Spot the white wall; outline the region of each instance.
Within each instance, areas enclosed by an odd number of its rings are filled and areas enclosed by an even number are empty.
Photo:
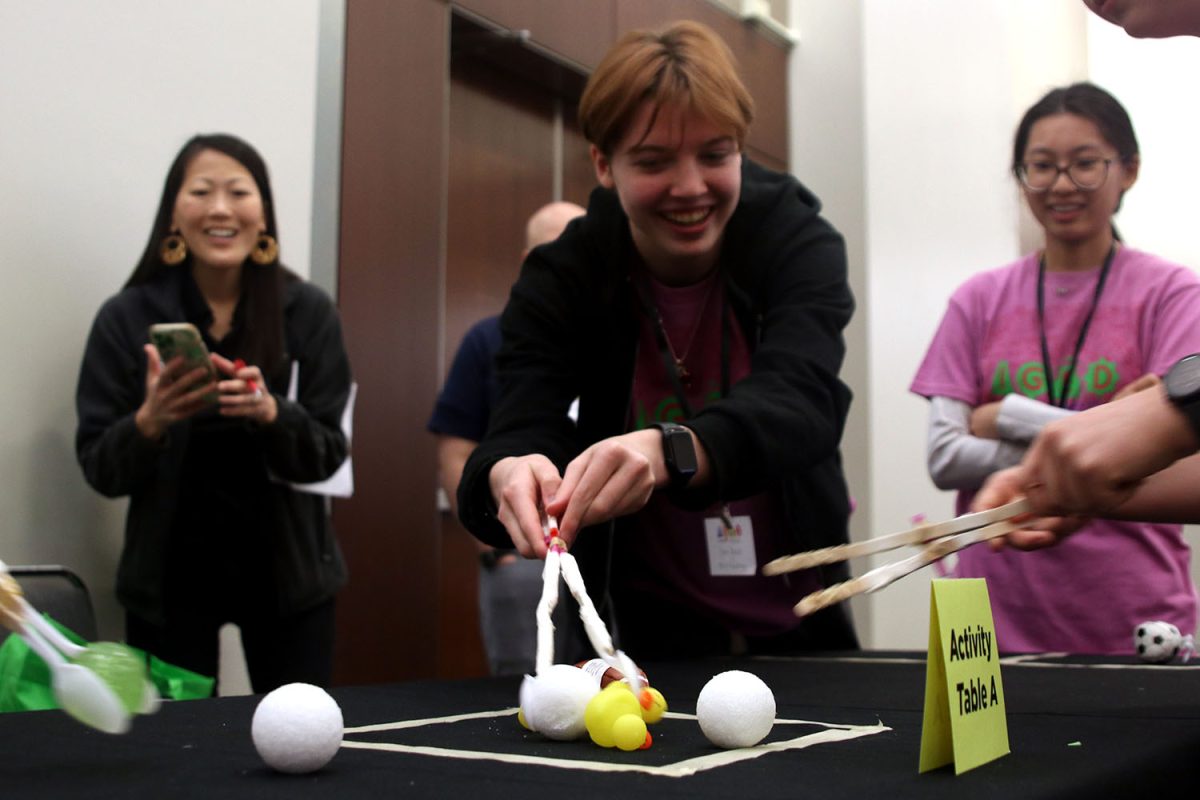
[[[320,0],[37,0],[0,0],[0,201],[0,270],[8,284],[0,296],[0,358],[10,377],[0,388],[0,555],[8,563],[62,563],[80,572],[91,587],[104,637],[120,636],[123,622],[113,594],[116,558],[122,536],[124,503],[102,499],[85,484],[74,459],[74,387],[84,340],[96,310],[127,278],[146,241],[168,165],[183,142],[195,132],[228,131],[246,138],[262,152],[271,170],[284,261],[303,275],[309,274]]]
[[[851,538],[856,540],[870,537],[868,501],[872,494],[870,466],[871,426],[868,412],[871,377],[868,368],[867,321],[872,317],[866,266],[866,186],[862,14],[861,3],[842,0],[807,0],[795,4],[790,22],[803,39],[793,50],[789,64],[791,169],[822,200],[824,216],[835,224],[846,240],[850,284],[856,300],[856,313],[846,331],[847,353],[842,373],[843,380],[855,390],[842,444],[844,465],[850,490],[863,512],[851,516]],[[855,598],[852,607],[861,640],[872,640],[873,620],[865,600]]]
[[[870,308],[868,346],[873,496],[866,509],[873,535],[909,527],[915,514],[938,520],[953,515],[953,495],[935,490],[927,476],[924,459],[927,403],[907,390],[954,288],[974,272],[1008,262],[1020,254],[1018,194],[1008,170],[1013,130],[1023,110],[1049,87],[1083,77],[1082,5],[1074,0],[1034,0],[964,3],[953,0],[900,3],[866,0],[864,34],[865,47],[868,288]],[[883,648],[924,647],[928,641],[928,569],[870,598],[873,635],[869,645]],[[884,562],[892,556],[880,556],[865,567]]]
[[[1125,106],[1133,119],[1142,155],[1142,165],[1137,183],[1127,196],[1118,221],[1122,234],[1130,243],[1193,267],[1200,267],[1200,238],[1197,234],[1197,205],[1193,188],[1200,182],[1200,155],[1196,146],[1200,138],[1200,105],[1196,101],[1195,78],[1200,75],[1200,39],[1185,37],[1163,40],[1139,40],[1126,36],[1120,29],[1088,15],[1088,68],[1092,80],[1112,92]]]

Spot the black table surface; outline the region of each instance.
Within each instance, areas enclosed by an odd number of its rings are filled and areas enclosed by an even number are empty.
[[[693,713],[699,691],[712,674],[741,668],[759,675],[775,692],[778,718],[889,729],[859,738],[778,752],[680,777],[570,768],[577,761],[659,765],[716,753],[693,719],[667,719],[652,728],[655,746],[632,754],[600,748],[587,741],[553,742],[521,729],[512,715],[419,725],[397,730],[346,733],[346,742],[384,742],[431,748],[427,753],[382,751],[344,745],[329,766],[300,777],[276,773],[264,765],[253,748],[249,727],[259,696],[167,703],[157,715],[137,718],[129,735],[110,736],[89,730],[57,711],[0,714],[0,791],[7,797],[287,797],[390,797],[629,798],[923,797],[984,798],[1143,797],[1152,792],[1194,793],[1200,785],[1200,664],[1149,666],[1127,661],[1056,657],[1005,660],[1002,668],[1011,754],[961,775],[948,768],[918,775],[926,664],[923,653],[869,653],[794,659],[726,659],[642,665],[676,712]],[[332,689],[349,729],[399,721],[449,717],[509,708],[516,703],[518,679],[497,678],[450,682],[434,681]],[[555,763],[508,763],[477,755],[495,752],[550,759]],[[794,726],[776,725],[766,742],[795,738],[800,732]]]

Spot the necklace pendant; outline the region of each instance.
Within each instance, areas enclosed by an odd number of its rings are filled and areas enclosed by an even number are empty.
[[[686,387],[690,387],[691,375],[681,359],[676,358],[675,361],[676,374],[682,384]]]

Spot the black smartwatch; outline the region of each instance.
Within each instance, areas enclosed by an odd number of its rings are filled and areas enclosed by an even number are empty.
[[[1198,439],[1200,439],[1200,353],[1184,356],[1170,368],[1164,377],[1164,384],[1168,399],[1188,420]]]
[[[662,437],[664,461],[668,471],[670,489],[684,488],[696,473],[698,463],[690,431],[686,428],[674,423],[658,422],[651,425],[661,431]]]

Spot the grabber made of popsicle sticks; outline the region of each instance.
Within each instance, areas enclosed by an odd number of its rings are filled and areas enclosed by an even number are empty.
[[[579,614],[586,634],[598,656],[626,678],[635,696],[640,696],[645,684],[639,669],[632,659],[621,650],[615,648],[607,627],[597,611],[585,587],[583,578],[574,556],[567,551],[566,543],[558,536],[557,520],[551,515],[543,524],[547,553],[543,570],[543,590],[536,609],[537,639],[535,663],[535,673],[541,675],[554,664],[554,650],[552,613],[558,602],[558,584],[560,576],[579,606]]]
[[[965,547],[1019,530],[1023,524],[1014,522],[1014,518],[1031,513],[1029,501],[1022,499],[985,511],[966,514],[940,523],[926,523],[909,530],[857,542],[820,549],[778,558],[764,565],[762,574],[771,576],[878,553],[905,546],[924,545],[915,555],[880,566],[856,578],[822,589],[803,598],[793,609],[798,616],[804,616],[858,594],[876,591],[911,573]]]

